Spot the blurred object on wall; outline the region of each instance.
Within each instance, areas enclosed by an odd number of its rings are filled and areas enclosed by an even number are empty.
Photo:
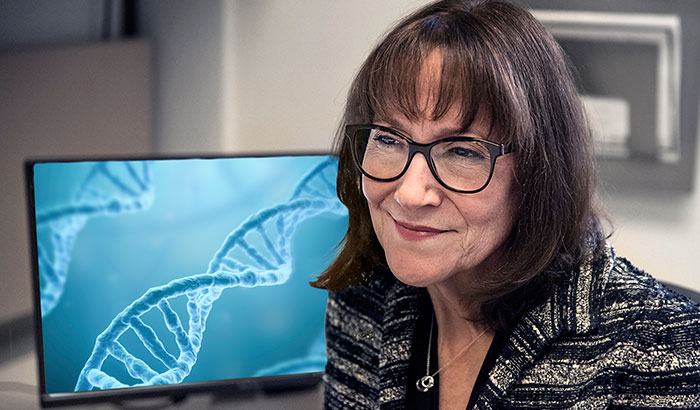
[[[652,159],[665,163],[674,164],[679,163],[681,150],[679,124],[681,69],[681,53],[680,18],[674,15],[567,11],[535,11],[535,15],[552,33],[562,46],[573,63],[579,70],[581,91],[595,98],[586,107],[596,106],[593,116],[606,121],[594,127],[598,152],[605,155]],[[618,133],[626,120],[617,115],[629,115],[630,134],[627,139],[616,136],[610,141],[611,133]],[[600,116],[605,109],[610,111]]]
[[[621,158],[625,158],[629,156],[628,139],[630,135],[630,120],[629,105],[628,101],[622,98],[605,97],[601,97],[586,95],[582,95],[582,100],[587,114],[589,118],[589,123],[594,140],[594,146],[596,155],[601,156]]]
[[[0,5],[0,51],[23,50],[31,48],[63,47],[105,41],[121,41],[135,37],[137,33],[139,0],[71,0],[55,1],[33,0],[1,0]]]

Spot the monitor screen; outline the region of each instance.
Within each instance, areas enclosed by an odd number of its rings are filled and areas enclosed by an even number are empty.
[[[324,319],[326,293],[308,285],[333,261],[347,226],[347,211],[336,196],[337,159],[323,155],[281,156],[209,158],[166,158],[142,160],[29,161],[26,166],[29,187],[41,386],[43,403],[165,392],[177,385],[177,391],[245,381],[292,381],[303,375],[317,378],[325,366]]]

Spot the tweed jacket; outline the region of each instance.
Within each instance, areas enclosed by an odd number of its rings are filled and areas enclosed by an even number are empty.
[[[523,408],[537,409],[556,408],[588,409],[611,408],[700,408],[700,306],[670,290],[622,258],[616,257],[610,244],[605,249],[562,282],[546,302],[525,313],[513,329],[492,368],[473,408],[478,409]],[[424,289],[404,285],[390,275],[375,275],[368,284],[329,293],[326,317],[327,366],[324,376],[324,409],[402,409],[405,403],[408,365],[419,312],[418,301],[427,294]]]

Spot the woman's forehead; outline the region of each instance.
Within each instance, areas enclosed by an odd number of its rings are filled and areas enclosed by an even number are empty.
[[[484,115],[479,115],[469,123],[462,113],[462,108],[457,104],[453,104],[443,116],[435,118],[431,115],[425,115],[425,113],[416,118],[407,116],[406,114],[398,111],[390,111],[385,114],[376,118],[373,122],[378,124],[387,126],[409,135],[415,130],[428,130],[431,134],[444,137],[465,134],[474,134],[484,138],[489,135],[490,127],[490,123],[484,119]]]

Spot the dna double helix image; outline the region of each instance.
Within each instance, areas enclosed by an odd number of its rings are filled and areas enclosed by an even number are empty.
[[[77,236],[89,219],[100,216],[114,216],[126,213],[142,211],[150,207],[153,199],[153,188],[151,180],[151,162],[145,161],[140,163],[128,162],[101,162],[92,164],[84,179],[66,204],[37,212],[36,216],[37,236],[40,240],[37,245],[37,252],[40,278],[41,316],[49,315],[60,299],[67,277],[72,252]]]
[[[326,359],[323,332],[324,293],[307,285],[330,263],[347,226],[347,211],[335,195],[336,159],[323,156],[279,158],[237,158],[229,164],[218,158],[212,165],[204,161],[179,168],[182,161],[155,161],[150,171],[153,175],[148,212],[122,213],[117,217],[90,219],[77,239],[69,269],[71,280],[84,284],[82,290],[67,285],[59,310],[52,314],[43,330],[47,356],[55,355],[63,360],[62,369],[46,370],[55,382],[47,384],[47,391],[78,391],[323,371]],[[67,333],[67,324],[81,316],[80,342],[71,347],[59,341]],[[68,390],[65,378],[67,357],[71,357],[70,372],[76,375]],[[84,290],[109,287],[108,299]],[[139,206],[122,205],[122,209],[136,210]],[[97,238],[108,246],[97,246]],[[55,346],[46,340],[57,340]],[[118,229],[112,226],[119,219]]]

